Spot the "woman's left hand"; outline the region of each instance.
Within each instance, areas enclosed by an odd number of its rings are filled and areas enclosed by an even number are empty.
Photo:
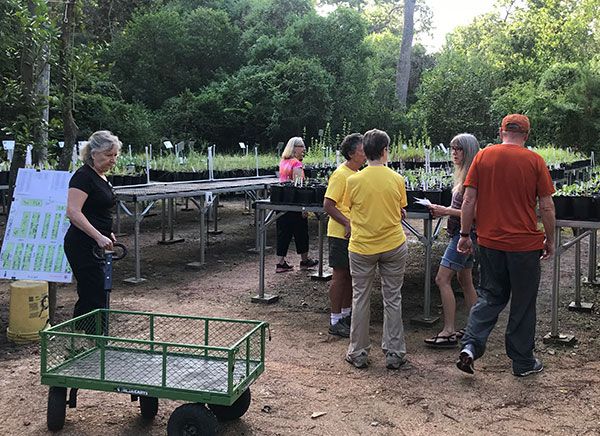
[[[449,209],[446,207],[441,205],[433,204],[429,207],[429,208],[433,217],[440,217],[448,215],[447,209]]]

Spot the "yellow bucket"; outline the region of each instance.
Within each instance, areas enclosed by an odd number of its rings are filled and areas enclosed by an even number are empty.
[[[25,343],[39,340],[39,336],[38,332],[46,327],[49,318],[48,303],[48,283],[44,281],[24,280],[19,280],[11,283],[9,322],[7,330],[7,336],[9,340],[18,343]]]

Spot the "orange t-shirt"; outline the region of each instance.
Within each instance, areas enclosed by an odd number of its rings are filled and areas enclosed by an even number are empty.
[[[478,244],[488,248],[512,252],[532,251],[543,248],[544,233],[538,229],[536,212],[537,198],[554,194],[554,188],[550,174],[542,157],[522,146],[510,144],[498,144],[483,149],[475,157],[463,185],[477,189],[476,220],[477,224]]]

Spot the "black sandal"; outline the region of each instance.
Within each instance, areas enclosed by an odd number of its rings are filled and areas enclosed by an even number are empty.
[[[466,327],[464,328],[462,328],[454,333],[457,339],[462,339],[462,338],[466,332]]]
[[[458,341],[455,333],[447,336],[439,335],[424,340],[425,344],[431,347],[436,348],[452,348],[458,346]]]

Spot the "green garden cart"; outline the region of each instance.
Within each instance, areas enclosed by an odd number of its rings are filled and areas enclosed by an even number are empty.
[[[100,309],[62,323],[41,332],[41,383],[49,386],[47,416],[47,427],[54,432],[64,427],[67,406],[76,407],[78,389],[123,393],[131,396],[132,401],[138,401],[142,418],[151,419],[158,413],[158,398],[187,401],[171,413],[167,428],[167,435],[216,435],[218,422],[240,418],[248,410],[251,398],[249,385],[264,371],[266,332],[268,326],[266,322]]]

